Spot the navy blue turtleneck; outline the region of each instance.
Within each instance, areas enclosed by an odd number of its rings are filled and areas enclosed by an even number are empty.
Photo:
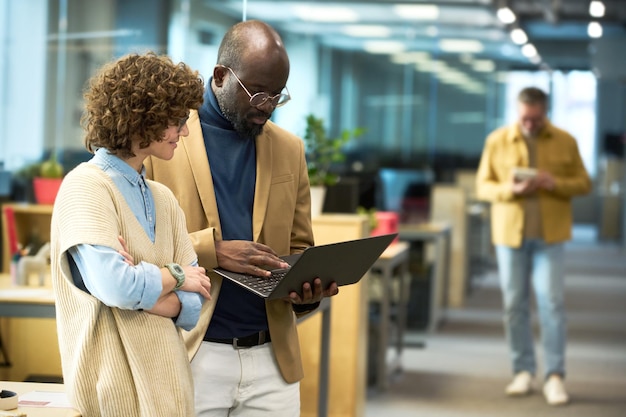
[[[204,95],[204,103],[198,111],[214,185],[221,226],[223,240],[253,240],[252,219],[256,173],[256,148],[254,138],[243,138],[233,128],[232,124],[223,116],[211,87],[210,79]],[[229,338],[245,336],[268,328],[265,304],[263,299],[224,279],[216,307],[205,337],[210,338]]]

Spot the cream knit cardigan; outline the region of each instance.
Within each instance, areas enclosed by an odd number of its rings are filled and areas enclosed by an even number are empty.
[[[143,261],[162,266],[171,261],[189,265],[196,257],[186,229],[184,215],[170,190],[156,182],[148,181],[155,200],[156,236],[153,244],[108,175],[94,165],[85,163],[78,166],[65,177],[53,210],[51,234],[51,268],[56,301],[57,328],[65,387],[70,401],[85,417],[103,416],[120,417],[181,417],[194,416],[193,385],[188,356],[179,331],[171,319],[140,311],[110,307],[73,285],[66,252],[69,248],[80,243],[107,246],[121,250],[118,235],[123,236],[136,263]]]

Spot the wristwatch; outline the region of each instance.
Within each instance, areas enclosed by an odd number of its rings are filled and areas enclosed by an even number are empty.
[[[165,265],[165,266],[176,280],[177,282],[174,288],[174,290],[178,290],[184,284],[185,280],[185,275],[184,271],[180,265],[175,263],[169,263]]]

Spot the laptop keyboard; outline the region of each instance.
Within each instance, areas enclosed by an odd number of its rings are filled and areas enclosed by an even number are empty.
[[[272,292],[273,290],[284,277],[287,274],[288,270],[280,270],[278,271],[273,271],[271,276],[267,277],[260,277],[252,275],[242,275],[238,276],[238,280],[243,284],[261,293],[268,294]]]

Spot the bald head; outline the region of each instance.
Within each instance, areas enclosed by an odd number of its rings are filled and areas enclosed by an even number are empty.
[[[289,70],[289,60],[283,42],[279,35],[272,27],[265,23],[257,20],[252,20],[241,22],[231,27],[224,37],[219,47],[218,54],[217,64],[228,66],[236,70],[252,66],[256,66],[261,63],[270,65],[275,68],[277,67]]]
[[[277,105],[266,99],[261,105],[253,105],[250,100],[259,93],[271,97],[277,97],[281,94],[287,96],[286,85],[289,75],[289,61],[285,47],[279,35],[272,27],[261,21],[252,20],[236,24],[226,33],[219,48],[217,64],[214,68],[211,86],[223,115],[241,136],[247,138],[256,138],[262,131],[264,125],[270,118]]]

